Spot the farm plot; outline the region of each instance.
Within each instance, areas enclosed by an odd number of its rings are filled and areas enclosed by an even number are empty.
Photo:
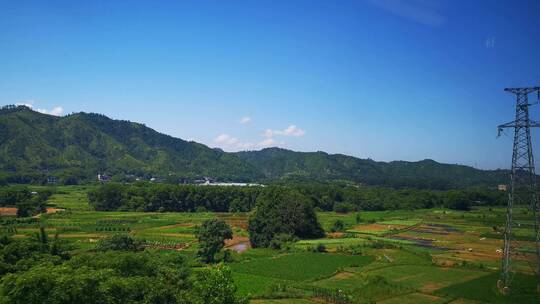
[[[252,304],[312,304],[319,303],[321,302],[316,302],[305,299],[262,299],[260,300],[253,300],[249,302]]]
[[[320,244],[325,246],[327,250],[332,251],[336,250],[339,247],[366,245],[369,241],[363,238],[325,238],[327,239],[306,240],[302,240],[295,243],[295,247],[301,249],[306,249],[310,247],[314,247]]]
[[[369,271],[370,275],[378,275],[383,277],[392,282],[399,283],[417,290],[430,293],[441,288],[449,286],[458,282],[463,282],[483,276],[487,275],[488,273],[482,271],[454,268],[447,268],[424,265],[400,265]]]
[[[375,223],[369,224],[364,224],[358,225],[352,228],[347,230],[347,232],[380,236],[391,234],[398,233],[405,230],[411,229],[423,221],[420,219],[396,219],[392,220],[387,220]]]
[[[74,210],[86,211],[91,210],[88,200],[87,193],[88,190],[92,189],[92,186],[62,186],[57,188],[57,193],[54,194],[48,199],[47,204],[52,207]],[[35,190],[39,192],[39,187],[34,186]]]
[[[530,304],[539,302],[539,297],[537,293],[534,293],[536,281],[533,276],[518,274],[514,277],[513,282],[514,289],[510,289],[510,296],[506,297],[502,296],[496,287],[496,283],[499,278],[499,273],[494,273],[456,284],[451,285],[436,291],[437,295],[458,299],[463,298],[484,303],[495,303]]]
[[[254,260],[240,263],[231,264],[233,271],[246,274],[258,275],[278,279],[296,281],[306,281],[331,275],[341,268],[353,266],[358,267],[365,266],[374,260],[369,256],[352,256],[333,254],[311,253],[293,253],[274,257]]]
[[[233,272],[233,277],[234,281],[237,286],[237,292],[242,295],[259,296],[269,293],[272,286],[281,285],[289,285],[295,282],[263,276],[256,275],[237,272]]]

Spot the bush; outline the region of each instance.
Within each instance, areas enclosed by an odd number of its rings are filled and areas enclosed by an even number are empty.
[[[348,213],[357,209],[358,208],[354,205],[349,203],[343,202],[338,202],[340,203],[335,203],[333,208],[335,212],[340,213]]]
[[[282,249],[286,249],[290,247],[289,245],[297,241],[297,238],[289,234],[279,234],[274,237],[270,243],[270,248],[279,250]]]
[[[133,239],[133,238],[128,235],[118,234],[106,237],[99,240],[96,246],[96,250],[102,252],[111,250],[130,251],[136,251],[140,249],[140,244]]]
[[[341,220],[336,220],[331,228],[332,233],[333,232],[336,232],[343,231],[345,227],[345,225],[343,221]]]
[[[326,252],[326,248],[324,244],[318,243],[320,244],[317,244],[316,248],[316,252],[321,252],[319,253]]]

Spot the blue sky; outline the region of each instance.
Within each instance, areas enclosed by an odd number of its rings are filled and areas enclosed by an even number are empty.
[[[347,1],[12,1],[0,0],[0,104],[27,103],[40,110],[62,115],[81,111],[102,113],[113,118],[141,122],[161,132],[231,151],[277,146],[302,151],[326,151],[385,161],[434,159],[441,162],[465,164],[481,168],[509,168],[511,153],[511,135],[496,138],[496,125],[513,120],[514,100],[511,94],[503,92],[504,87],[540,85],[540,1],[526,1],[367,0]],[[540,120],[540,113],[536,110],[531,114]],[[539,142],[539,129],[532,140]]]

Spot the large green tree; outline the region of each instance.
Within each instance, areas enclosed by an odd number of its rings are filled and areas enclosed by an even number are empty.
[[[281,187],[270,187],[258,197],[255,211],[249,221],[249,232],[251,245],[254,247],[266,247],[270,246],[272,239],[278,235],[285,234],[300,238],[318,238],[323,236],[324,232],[319,223],[312,206],[307,198],[295,190]]]
[[[211,219],[205,221],[198,229],[196,234],[198,239],[199,245],[198,255],[203,262],[210,263],[214,262],[214,257],[224,246],[226,239],[231,239],[233,235],[232,231],[229,225],[223,221],[218,219]]]

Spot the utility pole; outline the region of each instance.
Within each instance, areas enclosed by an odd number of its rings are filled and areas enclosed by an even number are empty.
[[[504,128],[514,128],[514,138],[509,192],[506,219],[506,225],[504,233],[504,243],[501,274],[500,280],[497,282],[498,287],[503,294],[508,294],[512,279],[515,272],[514,263],[514,257],[518,253],[516,249],[513,228],[521,224],[514,222],[513,213],[513,206],[528,206],[533,214],[534,222],[536,260],[536,265],[534,270],[539,279],[537,289],[540,293],[540,233],[539,226],[540,208],[536,191],[536,180],[535,167],[531,141],[530,129],[534,127],[540,127],[540,123],[534,121],[529,119],[529,106],[528,95],[536,92],[540,103],[540,87],[530,87],[528,88],[506,88],[505,91],[516,95],[516,105],[515,120],[498,126],[498,131],[499,135]]]

